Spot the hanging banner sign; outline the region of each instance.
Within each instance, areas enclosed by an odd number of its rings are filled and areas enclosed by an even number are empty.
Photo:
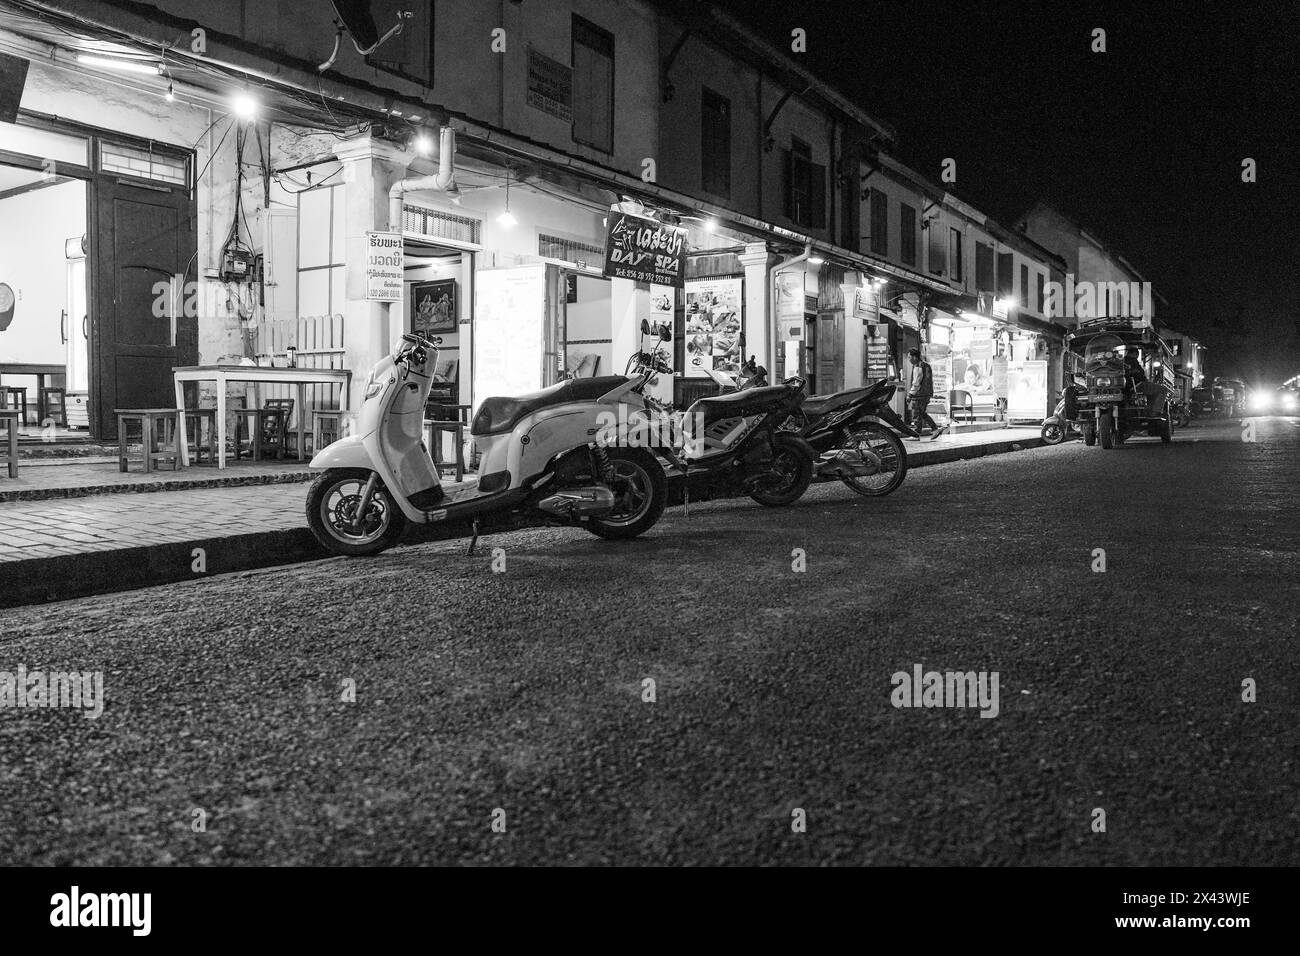
[[[685,247],[683,231],[650,218],[624,213],[612,207],[608,217],[608,230],[603,275],[608,278],[618,278],[682,288],[684,284]]]
[[[366,299],[378,301],[402,301],[404,273],[404,250],[403,239],[400,233],[379,232],[367,232],[366,263]]]

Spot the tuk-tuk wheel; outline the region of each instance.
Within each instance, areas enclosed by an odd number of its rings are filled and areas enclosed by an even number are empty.
[[[1100,416],[1099,425],[1099,438],[1102,449],[1112,449],[1115,445],[1115,433],[1114,422],[1111,414],[1107,413]]]

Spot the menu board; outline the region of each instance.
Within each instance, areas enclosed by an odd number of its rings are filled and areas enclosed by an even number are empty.
[[[1042,420],[1047,413],[1047,361],[1036,360],[1009,362],[1007,369],[1008,378],[1007,417],[1012,420]]]
[[[743,360],[741,353],[741,334],[743,311],[743,280],[739,278],[692,279],[685,283],[685,375],[692,377],[708,377],[708,369],[736,373]]]
[[[922,358],[932,366],[933,394],[927,412],[933,418],[937,417],[948,418],[948,405],[950,374],[949,368],[951,351],[949,345],[932,343],[922,343]],[[911,367],[909,362],[908,367],[910,376]]]
[[[992,361],[992,378],[995,397],[1005,400],[1008,396],[1008,361],[1006,356],[995,356]]]
[[[608,228],[603,275],[609,278],[623,278],[641,282],[682,287],[684,279],[685,251],[685,231],[650,218],[626,213],[611,208],[607,221]]]
[[[495,396],[516,396],[542,388],[544,303],[545,299],[545,265],[480,271],[475,274],[476,303],[473,342],[474,387],[473,392],[474,412],[485,398]]]
[[[884,323],[868,323],[866,327],[865,350],[866,361],[864,378],[868,383],[887,378],[890,355],[888,332],[888,325]]]

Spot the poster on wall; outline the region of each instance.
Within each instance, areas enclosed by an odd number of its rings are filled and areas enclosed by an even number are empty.
[[[662,325],[672,332],[674,325],[674,317],[676,290],[669,286],[652,285],[650,291],[650,310],[648,319],[653,329]],[[659,374],[647,387],[647,392],[662,401],[669,402],[673,401],[673,375]],[[662,344],[671,365],[674,352],[674,342],[672,338]],[[653,344],[647,341],[646,348],[653,348]]]
[[[889,343],[889,326],[884,323],[868,323],[866,328],[864,381],[869,383],[888,378],[890,354]]]
[[[455,331],[457,313],[456,292],[456,281],[452,279],[412,283],[410,293],[411,329],[431,335]]]
[[[475,275],[475,332],[473,336],[473,357],[474,381],[472,402],[474,413],[485,398],[493,396],[515,396],[539,390],[542,385],[545,287],[545,265],[480,271]]]
[[[402,236],[398,233],[369,231],[367,235],[366,276],[367,300],[401,302],[404,282],[404,248]]]
[[[1013,420],[1042,420],[1047,413],[1047,361],[1009,361],[1007,368],[1008,377],[1007,418]]]
[[[972,341],[968,349],[962,350],[952,358],[952,388],[967,392],[975,404],[991,401],[996,397],[993,376],[993,353],[991,339],[977,340]]]
[[[692,377],[707,377],[710,370],[737,373],[742,362],[741,341],[743,280],[739,278],[692,279],[685,284],[685,375]]]
[[[927,411],[930,416],[941,422],[948,417],[948,402],[950,386],[950,361],[951,349],[947,344],[923,343],[921,347],[923,360],[931,364],[933,387],[933,394]],[[911,375],[911,367],[909,361],[907,375]]]
[[[607,218],[608,230],[603,275],[608,278],[623,278],[641,282],[682,287],[684,280],[685,250],[685,232],[681,229],[647,217],[621,212],[616,207],[611,209]]]
[[[804,314],[804,273],[800,271],[777,272],[776,285],[776,311],[780,338],[782,342],[801,341],[803,337],[805,319]]]

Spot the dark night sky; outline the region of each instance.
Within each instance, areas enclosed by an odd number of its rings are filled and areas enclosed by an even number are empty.
[[[842,2],[835,0],[722,0],[717,4],[787,51],[792,27],[808,30],[807,67],[898,131],[897,156],[937,183],[943,157],[957,158],[959,176],[950,191],[1006,224],[1036,197],[1054,202],[1124,254],[1168,301],[1163,320],[1198,337],[1209,347],[1210,372],[1275,383],[1300,371],[1300,297],[1297,293],[1300,117],[1300,7],[1293,3],[1110,2],[1106,3]],[[1093,27],[1107,30],[1107,53],[1090,52]],[[1258,182],[1241,182],[1241,160],[1256,159]]]

